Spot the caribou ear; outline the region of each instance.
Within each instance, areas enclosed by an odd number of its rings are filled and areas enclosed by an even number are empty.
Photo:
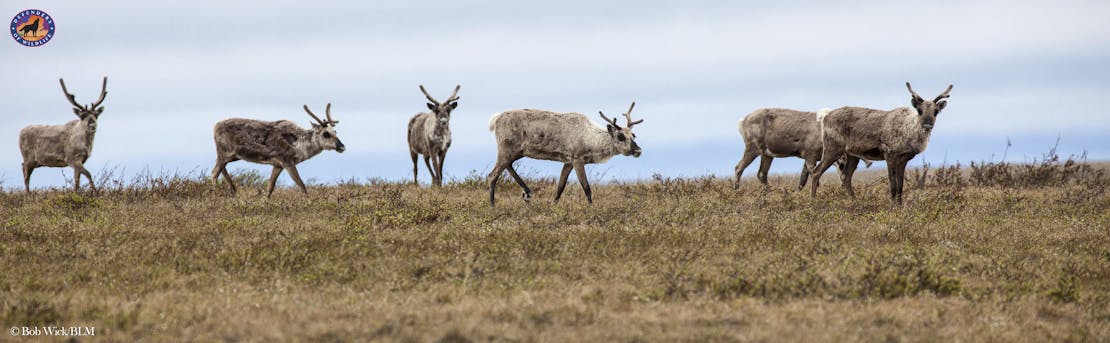
[[[615,129],[615,128],[613,125],[609,124],[607,124],[606,127],[609,134],[611,135],[614,133]]]
[[[450,107],[452,110],[456,108],[457,108],[458,104],[457,102],[452,102],[450,105]]]
[[[912,96],[911,103],[912,105],[915,109],[919,107],[924,101],[925,100],[919,97],[915,96],[913,98]]]
[[[939,112],[945,108],[947,104],[947,101],[942,100],[942,101],[936,103],[937,107],[937,112],[939,115]]]
[[[317,123],[311,123],[311,127],[314,129],[318,129],[323,127]]]
[[[81,110],[77,108],[74,108],[72,109],[76,116],[77,115],[80,119],[84,119],[84,116]]]
[[[429,109],[434,111],[436,108],[435,104],[431,103],[428,103],[426,104]]]
[[[94,112],[96,117],[98,118],[100,114],[104,111],[105,107],[103,106],[101,106],[97,108],[95,112]]]

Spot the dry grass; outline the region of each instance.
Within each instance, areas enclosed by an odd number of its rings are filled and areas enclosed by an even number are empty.
[[[250,186],[235,197],[190,176],[165,175],[127,182],[103,182],[107,189],[96,195],[60,191],[0,192],[0,324],[7,326],[78,325],[98,327],[95,338],[122,341],[364,341],[368,340],[463,341],[761,341],[877,341],[900,340],[1105,341],[1110,339],[1110,209],[1102,174],[1042,188],[936,184],[908,190],[905,207],[890,207],[883,180],[857,183],[860,199],[847,199],[832,175],[816,199],[793,190],[794,176],[778,177],[769,189],[746,180],[738,192],[725,179],[659,179],[641,183],[595,185],[595,205],[587,206],[577,185],[569,187],[563,203],[552,204],[552,180],[532,180],[538,199],[524,205],[515,185],[502,184],[498,207],[489,208],[482,180],[472,176],[439,190],[385,182],[310,187],[309,197],[284,188],[268,200],[262,196],[257,174],[240,177]]]

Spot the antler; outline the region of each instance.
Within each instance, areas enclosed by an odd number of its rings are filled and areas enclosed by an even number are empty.
[[[461,85],[457,85],[456,87],[449,97],[442,103],[448,104],[459,99],[457,94],[461,88]],[[420,85],[420,89],[429,101],[435,105],[440,107],[441,103],[433,98],[426,90],[423,85]]]
[[[914,99],[924,99],[916,93],[912,88],[909,82],[906,82],[906,84],[907,88],[912,95]]]
[[[934,100],[934,102],[937,102],[945,98],[949,98],[949,92],[953,89],[953,85],[950,84],[944,92],[937,96]]]
[[[425,89],[423,85],[420,85],[420,89],[429,101],[438,106],[440,105],[440,102],[439,102],[432,97]],[[456,89],[456,93],[457,91],[459,89]]]
[[[75,100],[75,96],[73,94],[69,93],[64,82],[64,79],[60,78],[59,81],[63,90],[63,92],[71,104],[75,107],[79,108],[84,109],[85,107],[81,105]]]
[[[333,126],[339,122],[334,120],[333,120],[330,113],[331,103],[329,102],[326,107],[326,115],[328,122],[329,123]]]
[[[639,124],[643,122],[643,119],[635,121],[633,121],[631,115],[630,115],[635,105],[635,101],[634,103],[633,101],[629,109],[624,115],[626,117],[627,123],[627,128],[630,128],[634,125]]]
[[[98,99],[94,102],[87,106],[80,105],[76,100],[74,95],[69,92],[64,82],[64,79],[60,78],[59,81],[64,93],[71,104],[76,107],[82,109],[86,110],[90,110],[94,109],[98,106],[105,100],[107,92],[106,91],[106,84],[108,78],[104,77],[102,83],[102,90]]]
[[[318,118],[312,111],[311,112],[307,106],[308,105],[304,105],[304,110],[314,119],[322,126],[326,126],[328,124]]]
[[[100,96],[97,101],[96,101],[90,105],[89,109],[94,109],[102,103],[105,99],[107,92],[106,93],[106,88],[107,76],[103,77],[102,86],[102,90]]]
[[[615,127],[619,127],[619,125],[617,123],[615,118],[613,118],[611,119],[605,116],[602,111],[599,111],[599,115],[609,124]]]
[[[449,104],[453,101],[457,101],[459,98],[457,95],[461,87],[461,85],[457,85],[453,92],[445,102]]]

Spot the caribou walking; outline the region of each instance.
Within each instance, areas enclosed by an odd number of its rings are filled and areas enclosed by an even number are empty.
[[[616,154],[638,157],[642,154],[641,147],[634,141],[633,126],[642,123],[643,119],[634,121],[630,115],[636,103],[634,101],[624,116],[627,120],[625,127],[621,127],[614,118],[609,118],[599,111],[606,124],[602,126],[588,119],[585,115],[577,113],[558,113],[544,110],[528,109],[511,110],[496,114],[490,119],[489,129],[495,134],[498,151],[497,160],[488,176],[490,205],[494,206],[496,183],[506,169],[523,190],[523,197],[526,202],[532,198],[532,191],[524,182],[512,165],[515,161],[525,157],[564,163],[560,176],[554,200],[558,202],[564,189],[570,172],[574,170],[589,203],[592,203],[592,194],[584,168],[585,164],[604,163]]]
[[[299,175],[296,165],[315,156],[324,150],[334,150],[341,153],[346,149],[338,137],[335,128],[338,121],[333,120],[330,112],[331,104],[328,103],[325,111],[327,120],[321,120],[305,104],[304,109],[315,121],[310,129],[303,129],[288,120],[264,121],[238,118],[228,119],[218,122],[213,129],[217,155],[216,162],[211,175],[213,182],[218,182],[218,177],[222,174],[234,193],[237,187],[226,167],[228,163],[240,160],[273,166],[267,189],[267,197],[271,197],[277,178],[283,170],[287,170],[289,175],[303,193],[307,195],[307,190]]]
[[[25,127],[19,132],[19,145],[23,159],[22,168],[26,192],[30,192],[29,182],[33,171],[39,167],[71,167],[74,171],[74,191],[80,190],[80,179],[82,175],[86,177],[92,190],[96,189],[91,173],[83,166],[91,154],[98,123],[98,118],[105,108],[100,106],[106,97],[106,76],[102,82],[102,89],[98,99],[88,105],[81,105],[67,89],[63,79],[58,79],[64,94],[73,107],[73,112],[79,118],[62,125],[33,125]]]

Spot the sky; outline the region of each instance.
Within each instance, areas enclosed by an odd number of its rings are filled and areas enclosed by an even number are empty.
[[[1061,155],[1086,153],[1090,160],[1110,160],[1110,117],[1103,109],[1110,92],[1110,6],[1106,1],[602,1],[96,1],[15,1],[0,2],[0,15],[13,16],[31,7],[50,13],[58,29],[50,43],[34,48],[23,47],[9,37],[0,40],[0,57],[6,81],[1,83],[0,182],[8,190],[22,186],[17,132],[28,124],[62,124],[75,118],[56,81],[61,77],[82,104],[98,96],[101,77],[108,76],[108,94],[88,167],[95,177],[106,171],[127,177],[146,172],[207,174],[215,160],[212,126],[222,118],[287,119],[307,127],[311,120],[300,108],[306,104],[319,114],[329,101],[346,152],[327,151],[298,166],[303,178],[319,183],[365,179],[408,180],[412,178],[405,131],[409,117],[426,109],[421,83],[436,97],[446,97],[457,83],[461,86],[459,106],[452,115],[453,144],[444,163],[447,179],[487,174],[497,150],[487,122],[494,113],[521,107],[583,113],[599,123],[598,110],[617,115],[636,100],[633,116],[645,120],[634,129],[644,153],[640,158],[620,156],[587,168],[594,181],[648,179],[657,174],[674,177],[730,176],[744,146],[735,122],[757,108],[778,107],[806,110],[854,106],[888,109],[910,105],[904,82],[929,99],[953,83],[949,105],[939,116],[928,147],[910,166],[987,160],[1032,161],[1057,143]],[[34,173],[32,187],[66,187],[71,169],[41,168]],[[524,159],[516,165],[526,176],[557,176],[559,163]],[[774,161],[772,173],[796,173],[802,165],[798,158],[782,158]],[[235,161],[229,169],[267,172],[270,167]],[[421,163],[421,183],[431,180]],[[744,175],[755,175],[756,163]]]

